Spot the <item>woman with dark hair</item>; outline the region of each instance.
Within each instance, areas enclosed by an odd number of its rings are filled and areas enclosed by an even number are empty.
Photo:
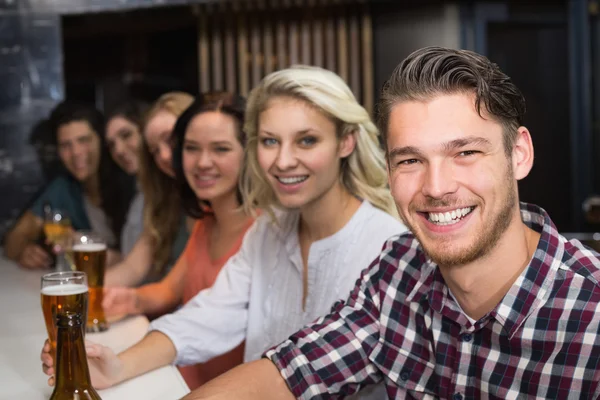
[[[141,284],[158,281],[166,276],[186,246],[190,230],[194,222],[192,217],[186,217],[183,211],[173,168],[172,145],[173,130],[178,117],[195,101],[192,96],[183,92],[167,92],[155,101],[144,116],[141,145],[139,155],[138,180],[144,196],[143,215],[143,232],[123,260],[107,271],[105,278],[105,286],[137,286]]]
[[[65,211],[68,215],[74,230],[93,230],[105,238],[110,250],[118,247],[121,230],[124,224],[129,204],[133,196],[135,188],[134,180],[118,168],[110,156],[104,142],[105,121],[103,115],[94,108],[66,101],[57,106],[50,115],[49,122],[54,134],[58,155],[66,172],[54,179],[36,199],[30,209],[24,213],[5,238],[5,255],[26,268],[39,268],[50,267],[52,257],[37,243],[42,233],[45,205]],[[112,264],[120,258],[118,251],[109,250],[108,264]]]
[[[231,94],[220,93],[201,95],[178,119],[174,132],[173,166],[183,206],[187,214],[197,219],[185,249],[173,268],[161,282],[148,284],[138,288],[106,288],[104,299],[105,312],[109,315],[118,315],[144,313],[156,316],[166,313],[195,296],[199,291],[212,285],[221,268],[230,257],[238,251],[245,233],[254,221],[242,209],[242,199],[238,184],[244,157],[245,136],[243,132],[245,99]],[[243,354],[243,344],[229,352],[204,364],[180,368],[189,388],[195,388],[242,362]]]
[[[138,101],[129,101],[115,107],[107,114],[105,134],[105,140],[112,158],[122,170],[132,177],[138,178],[140,166],[140,152],[143,141],[144,116],[147,110],[147,105]],[[123,255],[128,255],[143,232],[143,215],[144,197],[138,181],[135,195],[129,207],[125,222],[121,234],[120,250]]]

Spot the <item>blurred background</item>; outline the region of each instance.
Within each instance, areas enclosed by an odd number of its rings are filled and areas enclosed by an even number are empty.
[[[182,90],[194,93],[210,90],[232,90],[245,95],[266,73],[297,63],[320,65],[340,74],[371,113],[381,87],[396,65],[412,51],[423,46],[434,45],[475,50],[498,64],[522,90],[527,100],[526,124],[533,136],[536,158],[532,173],[520,185],[521,200],[540,205],[548,211],[562,233],[591,240],[600,228],[600,127],[600,2],[583,0],[545,1],[301,0],[0,0],[0,238],[59,167],[43,121],[55,104],[65,98],[88,101],[103,110],[129,96],[151,101],[168,90]]]

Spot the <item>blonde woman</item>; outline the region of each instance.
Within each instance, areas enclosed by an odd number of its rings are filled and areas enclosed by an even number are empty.
[[[166,275],[185,247],[189,234],[189,229],[193,224],[193,220],[184,215],[172,165],[172,145],[171,140],[172,132],[178,117],[191,105],[194,99],[190,94],[179,92],[170,92],[160,97],[152,106],[146,116],[139,162],[139,179],[144,196],[143,229],[142,234],[124,260],[106,272],[105,286],[136,286],[143,283],[157,281]]]
[[[244,361],[259,359],[263,352],[330,309],[332,303],[347,296],[364,266],[376,257],[387,238],[406,229],[393,215],[394,207],[386,185],[387,181],[383,153],[378,146],[378,133],[364,108],[360,106],[343,80],[331,72],[313,67],[297,67],[276,72],[266,77],[249,97],[245,130],[248,136],[247,165],[243,179],[244,204],[264,211],[247,233],[239,252],[226,263],[211,290],[203,290],[177,312],[155,320],[148,335],[140,342],[117,356],[104,346],[89,345],[88,356],[93,366],[93,383],[101,389],[170,363],[191,364],[211,359],[232,349],[245,340]],[[53,375],[52,360],[45,351],[42,355],[45,373]]]

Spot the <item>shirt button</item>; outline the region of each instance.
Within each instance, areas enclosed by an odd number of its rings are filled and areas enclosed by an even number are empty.
[[[468,333],[466,333],[461,336],[461,340],[465,342],[470,342],[472,339],[472,335]]]
[[[400,377],[403,381],[407,381],[408,380],[410,376],[409,372],[405,371],[403,371],[402,373],[401,371]]]
[[[463,395],[460,393],[455,393],[452,398],[454,400],[463,400]]]

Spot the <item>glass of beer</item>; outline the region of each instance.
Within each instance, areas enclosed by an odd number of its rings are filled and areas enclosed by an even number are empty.
[[[108,329],[108,324],[106,320],[102,306],[107,248],[105,240],[95,233],[79,231],[73,234],[67,252],[74,268],[78,271],[85,272],[88,280],[89,294],[89,298],[86,329],[86,332],[100,332]]]
[[[56,355],[57,328],[56,321],[58,314],[70,311],[86,316],[88,307],[88,284],[86,274],[82,272],[65,271],[46,274],[41,278],[41,305],[51,347],[51,353],[54,360]]]
[[[56,208],[48,208],[45,211],[44,225],[43,227],[45,236],[52,245],[54,250],[58,248],[62,249],[58,252],[56,266],[57,271],[67,271],[71,269],[65,259],[63,250],[66,243],[70,236],[72,229],[70,220],[65,212]]]

